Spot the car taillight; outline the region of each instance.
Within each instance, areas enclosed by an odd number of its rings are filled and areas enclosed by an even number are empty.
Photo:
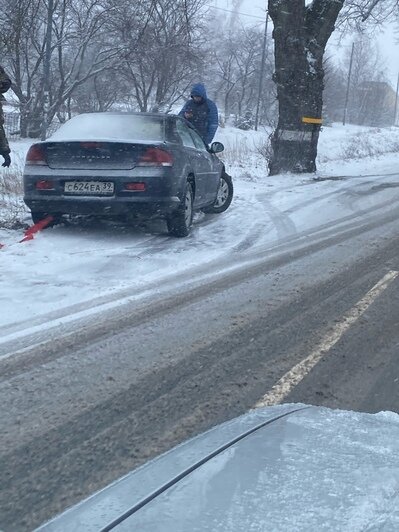
[[[146,186],[144,182],[130,182],[124,184],[124,189],[130,191],[144,191],[146,190]]]
[[[36,165],[47,165],[44,151],[42,147],[43,146],[41,146],[37,144],[33,144],[29,149],[26,158],[26,162],[27,164]]]
[[[168,152],[159,148],[147,148],[145,152],[140,156],[138,162],[138,166],[165,166],[169,167],[173,165],[173,159],[172,155]]]
[[[50,180],[38,180],[35,185],[36,189],[41,190],[53,190],[54,188],[54,182]]]

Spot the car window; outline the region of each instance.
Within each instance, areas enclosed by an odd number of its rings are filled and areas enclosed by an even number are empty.
[[[197,147],[191,135],[189,130],[181,120],[177,120],[176,124],[176,128],[179,135],[182,141],[184,146],[189,147],[195,148]]]
[[[204,151],[207,151],[207,148],[204,142],[198,133],[194,130],[190,128],[189,130],[190,134],[193,139],[194,142],[197,149],[200,149]]]
[[[180,136],[177,131],[177,127],[176,123],[177,121],[173,119],[168,119],[166,120],[165,121],[165,137],[167,141],[173,143],[182,144],[182,140]]]
[[[119,140],[126,139],[130,141],[164,141],[165,135],[164,118],[151,115],[127,113],[119,113],[105,112],[103,113],[87,113],[75,116],[63,125],[52,135],[51,140],[87,140],[100,137],[115,140]]]

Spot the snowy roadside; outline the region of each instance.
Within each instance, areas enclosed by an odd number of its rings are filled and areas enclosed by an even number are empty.
[[[368,207],[375,200],[367,197],[357,204],[341,201],[345,191],[353,185],[353,179],[328,179],[343,176],[364,176],[365,181],[386,179],[398,179],[399,152],[380,154],[383,147],[391,150],[399,147],[399,129],[380,130],[350,126],[339,127],[323,129],[320,140],[318,168],[321,179],[316,181],[313,175],[283,175],[268,177],[264,158],[259,154],[268,133],[231,129],[220,129],[217,138],[225,144],[226,151],[224,155],[229,172],[233,175],[235,186],[235,198],[229,210],[222,215],[214,216],[197,215],[193,232],[187,239],[169,238],[162,223],[138,227],[93,222],[80,225],[67,225],[55,227],[40,234],[33,241],[19,244],[24,229],[0,229],[0,242],[5,245],[0,252],[0,301],[1,307],[0,326],[32,319],[45,313],[85,301],[129,287],[141,289],[150,283],[229,255],[237,257],[254,249],[269,246],[281,240]],[[12,142],[13,158],[17,168],[22,166],[25,154],[30,142]],[[343,160],[343,155],[350,156],[350,150],[370,153],[374,150],[378,157]],[[383,189],[377,199],[387,198],[391,192]],[[24,210],[22,220],[29,223],[29,212]],[[356,180],[356,186],[362,186],[362,177]],[[17,194],[15,201],[21,201]]]

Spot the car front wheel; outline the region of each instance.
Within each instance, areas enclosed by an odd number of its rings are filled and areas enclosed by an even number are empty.
[[[215,201],[211,206],[203,208],[203,212],[208,213],[212,213],[216,214],[224,212],[229,207],[231,203],[233,198],[233,194],[234,190],[231,176],[224,171],[223,172],[220,178],[219,186],[217,194]]]
[[[177,210],[167,218],[167,225],[169,233],[170,234],[177,237],[185,237],[189,234],[193,219],[193,206],[194,196],[192,184],[187,181],[183,197],[183,201]]]

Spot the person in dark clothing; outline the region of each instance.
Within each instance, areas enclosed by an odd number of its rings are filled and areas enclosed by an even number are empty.
[[[205,86],[201,83],[197,83],[192,87],[190,95],[191,97],[185,104],[179,113],[179,115],[187,119],[195,128],[207,145],[211,143],[218,127],[218,110],[216,104],[207,97]]]
[[[2,100],[4,100],[3,93],[7,92],[11,85],[11,81],[10,79],[2,67],[0,65],[0,155],[4,158],[3,167],[9,167],[11,163],[10,150],[8,142],[6,136],[3,125],[4,125],[4,118],[2,106]]]

